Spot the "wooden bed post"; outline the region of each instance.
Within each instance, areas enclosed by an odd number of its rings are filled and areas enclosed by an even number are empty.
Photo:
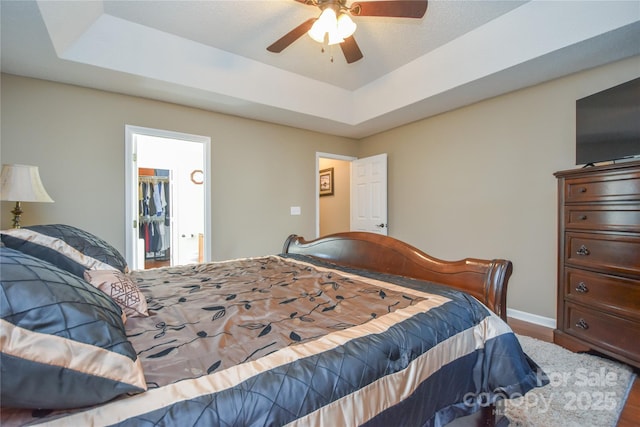
[[[485,301],[480,300],[487,305],[491,309],[503,320],[507,323],[507,283],[513,271],[513,266],[511,261],[498,259],[492,260],[487,272],[485,286],[487,293]]]

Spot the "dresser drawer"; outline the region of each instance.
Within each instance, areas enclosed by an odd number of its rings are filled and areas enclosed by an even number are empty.
[[[590,343],[640,362],[640,323],[624,319],[569,303],[566,307],[564,330],[571,335]]]
[[[570,266],[584,267],[610,273],[630,275],[640,277],[640,237],[633,235],[609,233],[589,233],[567,232],[565,236],[566,240],[565,247],[565,263]]]
[[[571,268],[565,268],[565,298],[570,302],[574,302],[586,305],[592,305],[619,315],[634,318],[640,322],[640,280],[636,280],[602,274]]]
[[[602,230],[621,231],[640,232],[640,204],[615,204],[611,205],[566,205],[564,210],[565,229],[582,230]]]
[[[640,200],[640,174],[636,172],[622,172],[611,174],[595,174],[591,176],[571,178],[566,179],[564,185],[564,192],[565,202],[572,203],[602,201],[607,201],[612,202],[617,201],[636,200]]]

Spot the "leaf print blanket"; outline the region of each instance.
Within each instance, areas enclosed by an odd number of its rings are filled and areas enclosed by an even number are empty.
[[[544,385],[538,366],[524,354],[514,334],[506,324],[472,296],[440,285],[407,278],[338,267],[309,257],[289,254],[132,272],[131,276],[146,297],[150,316],[127,319],[126,332],[141,361],[148,391],[120,398],[101,406],[63,413],[32,413],[28,423],[44,421],[49,425],[194,426],[418,426],[440,426],[503,398],[518,397],[535,387]]]
[[[315,339],[333,331],[343,330],[423,301],[427,296],[410,289],[388,289],[381,283],[326,269],[319,269],[309,264],[277,256],[263,257],[134,272],[132,277],[146,296],[151,317],[130,318],[127,322],[127,332],[142,361],[149,388],[161,386],[187,378],[193,378],[245,362],[256,360],[281,348]],[[438,304],[447,301],[439,296],[430,296]],[[175,278],[180,277],[180,283],[176,285]]]

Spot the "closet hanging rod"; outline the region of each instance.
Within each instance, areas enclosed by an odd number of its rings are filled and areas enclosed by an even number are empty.
[[[142,182],[158,182],[162,181],[165,182],[169,182],[170,178],[167,176],[139,176],[138,179]]]
[[[142,224],[146,224],[155,222],[158,223],[165,222],[166,220],[164,214],[161,216],[142,215],[141,214],[139,220],[141,225]]]

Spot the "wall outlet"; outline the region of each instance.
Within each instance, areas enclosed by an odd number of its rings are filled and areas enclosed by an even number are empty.
[[[291,207],[290,208],[290,214],[293,215],[301,215],[301,207],[297,206],[293,206]]]

